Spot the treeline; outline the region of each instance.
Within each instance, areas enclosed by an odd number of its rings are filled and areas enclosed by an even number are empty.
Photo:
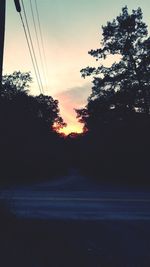
[[[3,78],[2,86],[0,94],[0,179],[1,183],[27,182],[42,179],[50,178],[66,171],[66,159],[63,154],[64,148],[64,139],[59,136],[54,129],[54,125],[57,129],[64,126],[65,124],[59,113],[58,101],[49,96],[42,95],[34,96],[29,95],[28,91],[29,83],[32,81],[29,73],[14,72],[12,75],[5,75]]]
[[[92,67],[88,67],[80,71],[83,77],[92,76],[93,80],[92,92],[87,104],[83,109],[77,110],[77,116],[80,122],[84,123],[84,134],[78,138],[78,147],[75,158],[81,170],[100,181],[106,182],[133,183],[150,183],[150,88],[150,39],[148,36],[147,26],[142,20],[142,12],[140,8],[129,13],[127,7],[124,7],[120,15],[111,22],[108,22],[107,25],[102,27],[102,39],[100,48],[89,52],[96,60],[100,60],[100,65],[96,68]],[[109,60],[109,56],[114,56],[115,62],[109,67],[105,65],[105,59]]]
[[[95,132],[88,132],[84,134],[80,135],[74,139],[75,138],[69,136],[71,145],[69,148],[71,148],[72,160],[73,166],[79,169],[81,173],[92,179],[101,183],[120,184],[150,184],[150,157],[149,153],[150,149],[150,119],[143,115],[132,118],[127,121],[122,123],[106,125],[103,129],[99,129]]]

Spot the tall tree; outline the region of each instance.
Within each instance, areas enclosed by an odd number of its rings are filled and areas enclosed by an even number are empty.
[[[142,20],[142,12],[140,8],[136,10],[132,10],[131,14],[129,14],[127,6],[122,9],[122,13],[115,19],[111,22],[107,22],[107,25],[102,27],[103,32],[103,36],[100,49],[92,50],[88,53],[98,60],[104,60],[111,55],[114,55],[120,61],[113,63],[109,68],[102,64],[96,68],[87,67],[87,68],[80,70],[83,77],[93,75],[93,82],[92,93],[89,99],[88,104],[83,110],[77,110],[77,116],[80,120],[80,121],[85,123],[85,127],[89,127],[89,122],[92,116],[101,116],[105,114],[105,120],[112,114],[118,114],[119,117],[132,112],[141,112],[148,115],[150,111],[150,104],[149,100],[150,96],[150,38],[147,37],[147,26]],[[106,113],[110,115],[106,116]]]

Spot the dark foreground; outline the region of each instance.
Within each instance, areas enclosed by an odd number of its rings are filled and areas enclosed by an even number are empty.
[[[28,186],[12,186],[0,189],[0,267],[114,267],[150,267],[150,189],[143,187],[132,188],[93,184],[84,177],[80,177],[77,173],[73,173],[57,181],[30,185]]]
[[[0,266],[5,267],[80,267],[101,267],[99,266],[106,267],[112,266],[119,267],[150,267],[150,221],[130,221],[102,221],[77,221],[69,220],[65,221],[33,220],[22,220],[10,219],[8,222],[1,221],[0,236]]]

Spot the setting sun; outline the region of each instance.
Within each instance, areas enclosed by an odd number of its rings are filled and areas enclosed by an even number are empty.
[[[83,128],[82,130],[83,126],[79,124],[80,125],[69,125],[61,129],[59,132],[65,134],[65,135],[69,135],[71,133],[82,133],[83,132]]]

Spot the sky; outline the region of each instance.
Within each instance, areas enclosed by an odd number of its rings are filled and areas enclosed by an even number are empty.
[[[31,13],[30,0],[23,0],[26,10],[33,41],[38,62],[45,94],[50,95],[55,99],[59,99],[60,114],[68,126],[62,131],[67,134],[71,132],[81,132],[83,125],[78,122],[76,118],[75,108],[77,109],[86,106],[87,99],[91,92],[92,82],[92,78],[83,79],[80,74],[80,70],[88,66],[94,66],[98,63],[87,53],[92,49],[99,48],[102,35],[101,26],[106,25],[107,21],[112,21],[120,13],[123,6],[127,5],[130,11],[136,9],[140,6],[143,12],[143,21],[147,24],[149,30],[150,22],[150,0],[144,0],[83,0],[37,0],[43,39],[45,54],[44,66],[45,74],[42,71],[42,65],[40,61],[40,57],[38,52],[35,33]],[[30,71],[33,79],[30,89],[30,93],[36,95],[40,93],[36,80],[28,48],[24,34],[23,29],[19,15],[16,11],[13,0],[6,0],[6,27],[5,36],[4,59],[3,73],[8,74],[19,70],[23,72]],[[114,58],[109,58],[105,64],[109,65],[114,61]],[[33,5],[35,12],[35,0],[31,0]]]

